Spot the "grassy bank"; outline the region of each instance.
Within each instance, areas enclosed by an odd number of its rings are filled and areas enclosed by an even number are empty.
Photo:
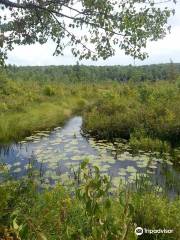
[[[157,151],[170,151],[172,147],[178,146],[180,138],[180,88],[178,83],[160,82],[148,84],[147,83],[135,84],[120,84],[116,83],[96,84],[70,84],[66,85],[61,83],[41,83],[34,81],[12,81],[8,80],[1,86],[0,103],[0,142],[5,143],[19,140],[37,130],[41,130],[54,127],[62,123],[74,114],[83,114],[84,122],[83,129],[93,135],[97,136],[98,138],[111,139],[118,137],[129,139],[131,147],[135,149],[139,149]]]
[[[3,143],[19,140],[37,130],[50,128],[62,123],[67,119],[74,114],[82,114],[84,119],[84,130],[99,138],[110,139],[118,137],[129,139],[131,148],[158,151],[170,151],[171,147],[179,146],[180,134],[180,85],[178,81],[172,82],[163,81],[154,83],[142,83],[138,84],[132,83],[121,84],[114,82],[95,84],[88,83],[66,84],[59,82],[47,82],[43,83],[38,81],[14,81],[6,79],[1,81],[0,96],[0,142]]]
[[[55,240],[59,239],[66,240],[133,240],[138,239],[134,232],[137,225],[147,229],[172,229],[174,233],[168,234],[143,234],[140,239],[176,240],[180,238],[180,199],[170,201],[162,195],[158,195],[157,190],[144,181],[143,185],[139,185],[133,192],[122,187],[111,195],[109,178],[105,176],[100,176],[98,169],[96,167],[93,175],[83,162],[82,164],[78,182],[73,180],[69,187],[64,187],[59,184],[53,188],[39,192],[34,179],[22,180],[18,182],[6,181],[0,184],[0,239],[36,240]]]
[[[67,86],[61,83],[50,83],[42,84],[35,81],[27,81],[29,82],[21,81],[14,81],[6,80],[2,85],[0,91],[0,142],[3,143],[19,140],[35,131],[53,127],[61,124],[71,116],[78,113],[83,109],[88,99],[92,94],[91,92],[87,93],[86,86],[72,84]]]
[[[115,84],[98,96],[95,102],[84,111],[84,129],[93,135],[97,136],[99,138],[103,138],[110,139],[118,137],[129,139],[131,146],[135,148],[140,146],[146,150],[150,149],[155,150],[159,149],[163,151],[169,151],[170,147],[178,145],[180,140],[180,88],[178,82],[166,82],[163,81],[149,84],[148,83],[134,84],[120,84],[122,85]]]
[[[6,176],[5,178],[0,177],[0,239],[5,240],[118,240],[133,240],[137,239],[150,240],[175,240],[180,239],[180,199],[169,200],[165,194],[158,192],[157,186],[151,185],[149,181],[144,180],[133,189],[121,187],[112,193],[111,184],[107,176],[101,177],[97,168],[90,172],[85,163],[81,164],[81,172],[77,179],[69,180],[66,187],[60,183],[45,190],[40,190],[33,173],[29,174],[29,179],[23,179],[15,181]],[[180,138],[180,86],[179,82],[130,83],[120,84],[116,82],[97,83],[93,84],[89,83],[68,83],[30,80],[28,81],[7,79],[4,75],[0,82],[0,142],[5,143],[19,140],[38,130],[50,128],[63,123],[67,119],[74,114],[82,114],[84,119],[83,130],[102,139],[124,138],[129,139],[130,148],[166,152],[178,146]],[[150,234],[137,238],[134,232],[137,225],[149,229],[172,229],[173,233],[169,235],[165,234]],[[0,164],[0,174],[6,170],[6,166]],[[175,152],[177,161],[179,152],[177,148]]]

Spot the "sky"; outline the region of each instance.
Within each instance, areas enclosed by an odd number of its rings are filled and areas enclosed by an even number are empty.
[[[128,64],[137,65],[155,64],[162,63],[167,63],[171,60],[174,62],[180,62],[180,0],[179,0],[175,6],[176,14],[169,19],[169,23],[171,26],[171,33],[167,35],[164,39],[159,40],[155,42],[148,42],[146,51],[149,55],[149,57],[143,61],[135,60],[130,56],[126,56],[122,50],[118,49],[116,52],[115,56],[109,58],[105,60],[100,59],[97,61],[86,60],[80,61],[80,64],[91,65],[130,65]],[[53,56],[55,46],[53,42],[49,41],[44,45],[36,44],[29,46],[16,46],[14,50],[9,53],[8,56],[7,64],[24,65],[41,65],[39,66],[48,65],[72,65],[77,63],[78,59],[72,56],[70,49],[64,50],[64,56]]]

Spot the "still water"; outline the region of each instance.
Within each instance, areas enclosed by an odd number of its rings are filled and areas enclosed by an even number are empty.
[[[146,152],[140,151],[134,154],[126,141],[120,141],[113,143],[101,140],[98,141],[91,137],[84,136],[81,131],[82,121],[82,117],[77,116],[69,120],[64,127],[58,127],[50,131],[45,131],[37,132],[32,136],[26,138],[22,141],[18,143],[0,147],[0,162],[6,164],[10,174],[14,178],[18,178],[26,175],[31,168],[39,170],[37,172],[44,178],[44,185],[52,184],[58,181],[66,182],[73,169],[75,170],[79,167],[79,163],[85,159],[89,160],[90,164],[98,166],[101,172],[108,174],[112,177],[112,182],[114,186],[118,185],[120,180],[122,181],[133,182],[140,173],[146,173],[150,175],[155,183],[161,187],[167,187],[170,194],[180,194],[180,170],[174,167],[171,161],[171,156],[167,154],[163,156],[158,153]]]

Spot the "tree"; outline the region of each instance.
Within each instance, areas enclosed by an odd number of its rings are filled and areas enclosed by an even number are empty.
[[[7,81],[7,76],[3,68],[1,66],[0,69],[0,94],[3,90],[5,85],[6,85]]]
[[[168,67],[167,72],[168,80],[173,81],[177,79],[177,70],[175,65],[172,60],[173,59],[170,59],[170,63]]]
[[[167,20],[175,11],[166,7],[159,7],[159,3],[154,0],[0,0],[1,9],[0,12],[0,58],[2,64],[6,56],[7,51],[12,50],[15,44],[22,45],[38,43],[42,44],[46,43],[50,37],[56,44],[55,55],[62,54],[65,47],[70,46],[74,56],[78,56],[79,59],[88,58],[95,60],[100,57],[104,59],[114,55],[116,46],[124,50],[126,54],[130,55],[136,58],[144,59],[148,55],[143,50],[146,46],[147,40],[153,41],[165,36],[170,28],[167,23]],[[169,2],[174,0],[167,0]]]
[[[80,80],[81,76],[79,75],[81,75],[81,71],[80,66],[78,61],[77,60],[76,65],[73,66],[73,70],[74,74],[76,80]]]

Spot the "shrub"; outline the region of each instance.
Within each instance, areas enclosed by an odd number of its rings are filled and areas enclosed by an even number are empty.
[[[169,152],[171,148],[169,144],[166,142],[159,139],[153,138],[151,138],[147,136],[135,137],[137,136],[132,134],[130,138],[130,145],[132,149],[136,150],[140,149],[146,151],[152,151],[157,152],[155,151],[162,152]]]
[[[53,87],[49,85],[48,85],[46,86],[45,86],[43,91],[46,96],[51,96],[55,95],[55,91]]]

